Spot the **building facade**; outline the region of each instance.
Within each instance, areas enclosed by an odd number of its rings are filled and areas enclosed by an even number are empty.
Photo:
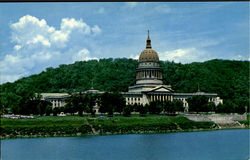
[[[45,100],[49,102],[51,102],[52,106],[52,108],[58,107],[62,107],[66,105],[65,99],[68,97],[69,97],[71,96],[67,93],[41,93],[41,100]]]
[[[223,100],[218,97],[216,93],[207,93],[198,91],[194,93],[175,93],[171,86],[172,85],[167,85],[163,84],[162,70],[159,62],[159,58],[157,52],[153,50],[151,44],[151,40],[148,32],[148,36],[146,42],[146,47],[141,53],[139,57],[139,62],[138,67],[136,70],[136,84],[128,88],[128,92],[122,92],[122,93],[126,100],[126,104],[129,105],[139,104],[144,105],[148,104],[153,101],[159,100],[160,101],[166,101],[181,100],[186,111],[188,111],[188,107],[187,98],[194,96],[200,95],[201,96],[205,96],[209,98],[209,102],[214,102],[216,106],[220,103],[223,103]]]

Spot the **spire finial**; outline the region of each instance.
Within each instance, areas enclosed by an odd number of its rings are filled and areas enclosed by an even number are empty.
[[[151,46],[151,41],[149,35],[149,29],[148,31],[148,35],[146,43],[146,48],[151,48],[149,49],[153,48]]]

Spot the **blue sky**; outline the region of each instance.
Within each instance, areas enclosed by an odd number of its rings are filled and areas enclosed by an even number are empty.
[[[108,2],[102,3],[98,2],[62,3],[1,3],[0,8],[0,53],[1,83],[12,82],[22,77],[39,73],[49,67],[56,67],[62,64],[70,64],[76,61],[105,58],[120,58],[124,57],[129,58],[138,58],[139,54],[145,47],[145,43],[147,36],[147,31],[149,28],[152,44],[152,48],[157,51],[161,60],[165,60],[183,63],[201,62],[213,59],[249,60],[249,2],[180,2],[176,3],[172,2]]]

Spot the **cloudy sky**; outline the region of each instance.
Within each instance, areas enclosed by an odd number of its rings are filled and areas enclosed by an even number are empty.
[[[105,58],[120,58],[124,57],[129,58],[138,58],[139,54],[145,47],[145,41],[147,37],[147,31],[149,28],[152,44],[152,48],[157,51],[161,60],[166,60],[184,63],[201,62],[213,59],[249,60],[249,2],[180,2],[176,3],[172,2],[119,2],[91,3],[83,2],[81,3],[1,3],[0,8],[0,55],[1,83],[12,82],[22,77],[39,73],[49,67],[56,67],[62,64],[70,64],[76,61]]]

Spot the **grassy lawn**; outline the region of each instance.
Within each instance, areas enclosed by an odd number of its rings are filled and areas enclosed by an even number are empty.
[[[249,127],[250,123],[250,114],[247,115],[247,120],[243,121],[239,121],[239,123],[243,124]]]
[[[15,137],[19,136],[17,135],[26,136],[36,135],[45,136],[68,135],[73,135],[77,133],[86,134],[91,132],[91,128],[83,122],[85,117],[73,116],[58,117],[50,116],[45,116],[43,117],[38,117],[35,119],[13,119],[1,118],[1,136],[11,135],[10,136],[10,138]]]
[[[89,115],[85,115],[83,116],[57,116],[41,116],[43,117],[37,116],[36,119],[13,119],[1,118],[1,125],[2,127],[13,126],[23,126],[27,127],[40,126],[52,126],[57,125],[55,126],[72,125],[80,125],[84,124],[84,119],[88,119],[90,121],[94,119],[104,121],[108,123],[113,120],[115,121],[120,120],[120,122],[134,122],[134,120],[138,121],[141,120],[149,122],[150,121],[153,119],[157,120],[158,119],[168,119],[168,117],[167,116],[155,115],[148,115],[145,117],[141,117],[138,115],[133,115],[130,117],[125,117],[121,115],[115,115],[112,117],[108,117],[105,115],[104,114],[104,118],[98,118],[99,116],[98,114],[96,117],[92,117]]]
[[[1,118],[1,136],[12,135],[9,137],[15,137],[18,135],[45,135],[49,136],[62,135],[69,134],[67,135],[84,134],[93,134],[91,127],[93,127],[99,134],[114,133],[142,133],[157,132],[155,133],[168,132],[174,130],[180,130],[180,128],[184,130],[195,129],[201,128],[204,129],[208,129],[213,128],[214,124],[213,122],[197,122],[191,121],[186,118],[178,116],[152,115],[146,115],[146,117],[141,117],[138,115],[133,115],[130,117],[125,117],[121,115],[114,115],[114,117],[107,117],[106,115],[101,118],[99,115],[93,117],[86,115],[81,117],[79,116],[66,116],[62,117],[56,116],[48,116],[38,117],[35,119],[13,119]],[[86,119],[87,120],[89,124],[86,123]]]
[[[114,117],[107,117],[105,114],[104,118],[98,118],[99,116],[94,117],[88,116],[84,115],[86,116],[79,117],[81,116],[66,116],[62,117],[58,116],[46,116],[38,117],[35,119],[13,119],[1,118],[1,125],[3,128],[6,127],[36,127],[63,126],[69,126],[67,125],[76,126],[80,126],[84,124],[86,124],[85,123],[84,119],[88,119],[88,120],[91,124],[94,123],[104,123],[108,124],[119,123],[120,125],[127,124],[138,124],[159,123],[160,121],[165,122],[169,122],[169,118],[167,116],[155,115],[148,115],[145,117],[141,117],[138,115],[133,115],[130,117],[125,117],[121,115],[114,115]]]
[[[4,127],[30,127],[47,126],[57,126],[74,125],[80,125],[84,123],[84,118],[86,117],[72,116],[67,116],[63,117],[55,116],[45,116],[41,117],[37,117],[36,119],[12,119],[2,118],[1,121],[1,126]]]

